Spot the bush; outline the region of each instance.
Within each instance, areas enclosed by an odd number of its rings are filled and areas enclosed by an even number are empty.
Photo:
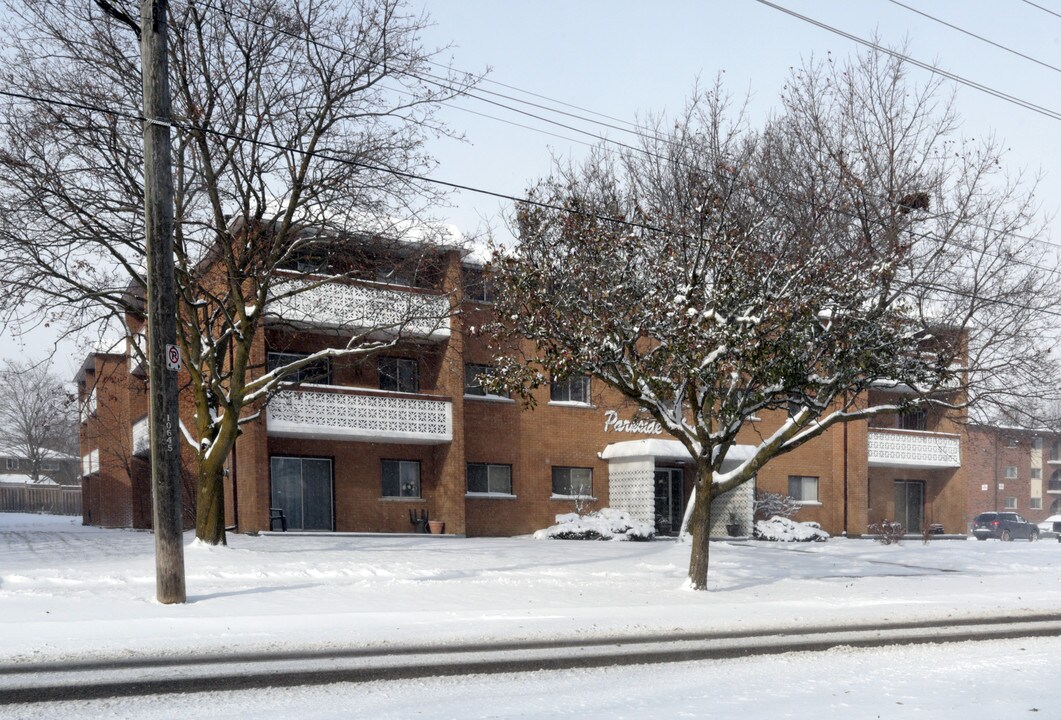
[[[831,536],[821,529],[818,523],[812,522],[796,522],[788,518],[777,516],[767,520],[756,521],[753,531],[753,537],[759,540],[781,542],[823,542]]]
[[[884,545],[899,544],[904,534],[904,529],[901,523],[884,519],[877,523],[873,523],[868,526],[868,530],[869,534],[876,536],[878,541]]]
[[[792,518],[801,510],[800,502],[790,496],[779,493],[774,493],[757,490],[755,496],[753,516],[756,521],[766,521],[775,517]]]
[[[535,532],[533,538],[538,539],[589,540],[614,540],[647,541],[654,539],[656,529],[650,525],[633,519],[626,512],[606,508],[583,515],[576,513],[556,515],[556,524],[548,528]]]

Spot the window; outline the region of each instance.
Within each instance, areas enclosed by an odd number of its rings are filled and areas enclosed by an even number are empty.
[[[551,383],[550,398],[551,402],[566,402],[586,404],[590,404],[590,377],[583,375],[579,375],[560,381],[555,380]]]
[[[1004,447],[1009,448],[1014,448],[1018,447],[1018,441],[1017,437],[1008,435],[1004,437]]]
[[[487,277],[483,269],[474,267],[462,267],[462,279],[464,299],[484,303],[492,303],[495,299],[493,284]]]
[[[511,465],[467,463],[467,493],[485,493],[507,495],[512,495],[512,470]]]
[[[379,357],[378,368],[380,389],[384,390],[411,393],[419,392],[418,364],[415,359],[392,357]]]
[[[1017,497],[1007,496],[1004,501],[1004,505],[1005,509],[1009,510],[1013,510],[1017,509]]]
[[[491,366],[475,364],[466,364],[464,378],[464,395],[487,397],[509,397],[508,393],[498,394],[487,391],[482,385],[482,376],[488,376],[495,369]]]
[[[19,466],[19,460],[16,458],[9,458],[11,457],[5,459],[5,465],[7,470],[17,470]]]
[[[927,412],[923,409],[916,409],[904,413],[899,416],[900,428],[906,430],[924,431],[927,427]]]
[[[552,467],[552,494],[559,496],[592,496],[592,468]]]
[[[1041,450],[1043,446],[1043,439],[1037,436],[1033,438],[1032,445],[1035,450]]]
[[[1051,443],[1049,455],[1049,460],[1053,462],[1061,461],[1061,441],[1057,440],[1053,440]]]
[[[420,472],[420,461],[381,460],[382,497],[421,498]]]
[[[819,478],[815,477],[801,476],[789,476],[788,489],[788,494],[794,499],[800,502],[807,503],[815,503],[819,502],[818,487]]]
[[[298,369],[288,374],[284,378],[285,382],[301,383],[306,382],[310,383],[331,384],[331,367],[330,358],[321,358]],[[309,353],[270,351],[266,355],[266,370],[270,372],[308,357]]]
[[[1030,468],[1030,479],[1042,479],[1042,468]]]
[[[1005,468],[1005,475],[1006,479],[1017,479],[1017,466],[1007,465]]]
[[[416,277],[415,268],[397,266],[377,267],[375,279],[378,282],[395,285],[410,287],[416,286]]]
[[[1034,510],[1038,510],[1042,509],[1042,498],[1030,498],[1030,508]]]
[[[1061,492],[1061,470],[1055,470],[1052,474],[1048,482],[1048,492]]]
[[[1052,515],[1055,514],[1061,514],[1061,499],[1055,499],[1051,504],[1049,513]]]

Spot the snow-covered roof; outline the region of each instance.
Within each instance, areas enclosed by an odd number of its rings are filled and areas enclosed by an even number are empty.
[[[671,439],[659,439],[652,438],[646,439],[625,441],[608,444],[599,457],[606,460],[625,458],[649,457],[657,459],[680,461],[688,461],[692,459],[690,453],[680,441]],[[734,445],[729,449],[723,464],[723,468],[732,467],[752,457],[757,449],[754,445]]]
[[[56,481],[48,477],[41,475],[37,483],[33,482],[32,476],[24,474],[0,474],[0,483],[23,484],[50,485],[59,485]]]
[[[41,453],[42,457],[48,459],[76,461],[81,460],[76,456],[46,448],[42,448]],[[23,450],[16,447],[4,446],[0,446],[0,457],[26,459],[26,454]]]

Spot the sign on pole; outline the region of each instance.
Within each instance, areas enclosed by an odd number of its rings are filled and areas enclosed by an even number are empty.
[[[178,346],[173,344],[167,344],[165,349],[166,355],[166,369],[179,372],[182,368],[182,360],[180,350]]]

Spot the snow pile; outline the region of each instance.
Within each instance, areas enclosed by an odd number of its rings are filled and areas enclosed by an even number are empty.
[[[535,532],[533,538],[538,539],[609,540],[623,540],[644,541],[653,540],[656,530],[650,525],[634,519],[626,512],[605,508],[583,516],[576,513],[561,514],[556,516],[556,524],[548,528]]]
[[[784,542],[821,542],[826,540],[831,536],[821,529],[817,522],[796,522],[786,517],[776,516],[768,520],[755,522],[753,534],[756,539],[769,541]]]

